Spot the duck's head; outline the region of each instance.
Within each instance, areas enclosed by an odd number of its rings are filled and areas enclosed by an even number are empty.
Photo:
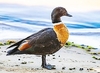
[[[72,15],[68,14],[67,10],[65,8],[61,7],[57,7],[52,11],[51,15],[52,23],[56,23],[61,22],[61,21],[60,17],[65,16],[72,17]]]

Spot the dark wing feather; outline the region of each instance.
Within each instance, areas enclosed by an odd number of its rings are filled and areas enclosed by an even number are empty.
[[[24,52],[24,51],[18,51],[18,47],[24,42],[24,40],[29,40],[29,43],[31,46],[34,46],[32,48],[35,48],[36,47],[38,51],[40,49],[41,46],[43,47],[43,46],[48,46],[49,44],[48,45],[46,44],[48,42],[50,43],[50,41],[55,41],[55,38],[57,38],[55,33],[52,28],[46,28],[21,40],[22,40],[8,47],[8,48],[11,48],[11,47],[16,46],[14,49],[10,50],[10,52],[8,52],[8,55],[10,53],[10,54],[17,53],[17,52]],[[56,40],[58,42],[57,39]],[[52,42],[51,42],[52,43]],[[37,46],[38,46],[38,47]],[[39,47],[40,46],[40,47]],[[17,47],[17,48],[16,47]],[[39,48],[38,48],[39,47]],[[36,50],[36,49],[35,50]]]
[[[40,54],[38,55],[45,54],[49,54],[53,53],[57,51],[61,48],[60,42],[58,41],[57,36],[53,29],[51,28],[50,28],[46,30],[41,32],[42,33],[38,33],[37,36],[32,36],[32,38],[29,42],[29,43],[32,47],[28,49],[24,50],[33,54]],[[24,51],[23,50],[23,52],[24,52]]]
[[[29,36],[21,40],[16,43],[11,45],[8,47],[7,48],[7,49],[15,46],[20,46],[22,42],[24,42],[26,40],[31,39],[36,36],[40,33],[46,30],[50,29],[51,28],[46,28],[42,30],[40,30],[40,31]]]

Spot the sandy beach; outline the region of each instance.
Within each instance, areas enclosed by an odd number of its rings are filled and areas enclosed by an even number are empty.
[[[34,55],[25,55],[27,54],[20,55],[16,55],[6,56],[6,52],[7,50],[6,48],[10,45],[6,45],[4,46],[0,46],[0,73],[100,73],[100,60],[97,60],[92,57],[95,56],[99,58],[100,58],[100,54],[96,55],[94,55],[88,54],[90,53],[82,49],[74,47],[64,47],[60,50],[57,52],[51,55],[47,55],[47,63],[55,65],[56,66],[55,68],[57,69],[51,70],[43,69],[41,66],[41,56],[39,55],[40,56]],[[3,43],[7,40],[4,40],[0,41],[1,43],[2,41]]]

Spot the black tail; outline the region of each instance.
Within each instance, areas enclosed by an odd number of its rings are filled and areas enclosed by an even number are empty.
[[[32,36],[34,36],[34,34],[31,35],[25,38],[14,44],[8,47],[7,48],[7,49],[12,47],[15,46],[20,46],[21,43],[25,40],[31,37]]]
[[[7,52],[7,56],[12,54],[17,51],[18,51],[18,46],[13,49],[8,51]]]
[[[31,35],[25,38],[14,44],[6,48],[8,49],[12,47],[17,46],[13,49],[8,51],[7,54],[8,55],[15,54],[18,50],[19,52],[18,48],[23,41],[31,37],[32,36],[34,36],[34,34]],[[22,53],[23,53],[23,52],[22,51]]]
[[[8,47],[7,48],[7,49],[12,47],[17,46],[19,47],[20,45],[23,41],[23,40],[20,41]]]
[[[8,51],[7,50],[7,55],[10,55],[16,52],[17,50],[18,52],[18,48],[23,41],[23,40],[20,41],[8,47],[7,48],[7,49],[15,46],[15,48]]]

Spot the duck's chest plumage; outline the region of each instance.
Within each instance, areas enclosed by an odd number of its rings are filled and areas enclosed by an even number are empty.
[[[59,42],[61,42],[61,46],[64,46],[69,37],[69,33],[67,27],[62,23],[57,23],[59,24],[55,24],[53,29],[54,29],[55,32],[57,36]]]

